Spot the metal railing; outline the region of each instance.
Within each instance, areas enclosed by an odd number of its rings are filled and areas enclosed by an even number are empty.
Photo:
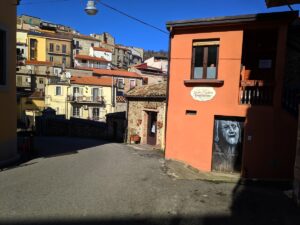
[[[273,84],[270,82],[268,82],[260,80],[242,80],[240,83],[240,104],[259,105],[272,105],[273,103]]]
[[[102,96],[92,96],[76,95],[68,95],[68,98],[67,96],[68,101],[72,102],[85,103],[96,103],[103,104],[104,102],[104,97]]]

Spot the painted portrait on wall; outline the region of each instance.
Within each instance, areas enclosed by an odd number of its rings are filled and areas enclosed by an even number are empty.
[[[241,168],[242,141],[243,127],[243,122],[240,118],[224,117],[216,117],[215,120],[214,134],[213,155],[212,169],[216,171],[233,172],[239,172]]]

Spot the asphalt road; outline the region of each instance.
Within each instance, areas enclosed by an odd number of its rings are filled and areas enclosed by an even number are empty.
[[[38,224],[42,225],[55,224],[88,224],[177,224],[203,224],[207,225],[230,224],[300,224],[300,212],[283,193],[282,189],[271,187],[244,186],[240,184],[181,179],[168,173],[168,165],[159,151],[137,150],[124,144],[110,143],[96,140],[69,138],[37,138],[35,146],[39,153],[38,157],[18,166],[5,169],[0,172],[0,224]]]

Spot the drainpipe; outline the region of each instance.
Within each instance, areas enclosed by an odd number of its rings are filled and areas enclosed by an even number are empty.
[[[167,85],[166,102],[165,119],[165,125],[164,140],[164,144],[165,148],[164,150],[164,154],[165,156],[166,147],[166,143],[167,127],[167,121],[168,123],[167,117],[168,113],[169,97],[169,91],[170,75],[170,71],[171,55],[171,45],[172,33],[173,29],[174,28],[170,27],[169,37],[168,52],[168,70],[167,74],[168,78],[167,81]]]

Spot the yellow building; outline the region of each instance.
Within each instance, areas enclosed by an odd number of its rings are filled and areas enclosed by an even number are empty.
[[[27,42],[28,50],[28,55],[27,59],[33,61],[46,61],[47,56],[46,51],[46,38],[42,32],[35,31],[31,31],[29,32],[28,33],[27,39],[28,43]]]
[[[0,166],[3,166],[18,159],[17,148],[17,140],[16,131],[17,127],[16,120],[17,115],[16,98],[16,89],[15,87],[16,81],[15,79],[16,75],[16,10],[17,0],[0,0],[0,52],[1,50],[0,59],[0,101],[2,105],[0,112]]]
[[[112,91],[112,78],[108,77],[98,78],[99,77],[87,76],[85,77],[73,76],[70,81],[66,80],[65,82],[61,81],[51,81],[46,85],[45,94],[45,107],[49,107],[54,109],[58,115],[66,115],[66,118],[74,117],[84,119],[88,119],[98,121],[105,121],[107,113],[111,113],[115,111],[115,108],[113,104],[113,99],[115,95]]]

